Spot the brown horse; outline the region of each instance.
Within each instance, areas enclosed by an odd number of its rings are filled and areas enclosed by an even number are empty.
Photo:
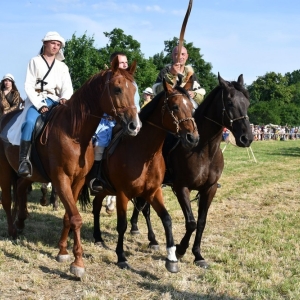
[[[136,68],[135,62],[128,70],[119,69],[117,57],[113,62],[110,70],[103,71],[90,78],[81,88],[77,90],[66,104],[57,106],[45,132],[36,143],[37,151],[44,168],[66,211],[63,222],[65,228],[72,229],[74,236],[73,252],[75,259],[70,268],[71,273],[79,277],[84,273],[83,253],[80,236],[82,220],[76,205],[78,195],[84,184],[85,178],[92,166],[94,159],[94,154],[91,139],[104,112],[115,117],[122,125],[127,135],[135,136],[138,132],[141,125],[134,102],[135,87],[133,75]],[[39,172],[34,165],[32,177],[28,178],[18,178],[17,199],[18,210],[16,214],[16,220],[13,219],[11,207],[11,180],[18,170],[19,148],[1,139],[0,144],[0,184],[2,191],[2,204],[7,216],[8,230],[9,236],[17,237],[17,231],[24,228],[24,222],[27,217],[27,201],[26,190],[31,182],[49,182]],[[57,258],[59,262],[69,259],[65,232],[59,241],[59,252]],[[14,114],[7,114],[2,120],[0,130],[2,130]]]
[[[97,194],[93,201],[94,227],[94,233],[95,243],[99,244],[103,243],[100,228],[100,211],[102,206],[102,202],[106,195],[116,194],[117,217],[117,229],[119,236],[116,251],[118,261],[117,263],[120,268],[129,268],[123,248],[123,241],[125,232],[127,228],[127,220],[126,216],[128,201],[134,197],[141,196],[147,200],[152,206],[160,218],[165,229],[167,252],[166,268],[171,272],[178,272],[178,262],[176,256],[171,224],[171,219],[164,205],[161,185],[165,172],[165,166],[162,154],[162,149],[163,143],[168,131],[173,133],[181,140],[183,147],[190,149],[197,145],[199,138],[192,114],[192,104],[187,93],[184,89],[177,86],[173,88],[164,82],[164,91],[151,100],[140,112],[140,116],[143,126],[138,136],[133,139],[127,137],[121,141],[116,148],[114,153],[103,162],[103,166],[107,177],[116,191],[105,191]]]
[[[182,258],[188,247],[192,233],[197,229],[192,251],[195,257],[194,263],[199,266],[205,268],[209,266],[201,254],[200,248],[203,232],[205,227],[208,210],[217,190],[217,184],[224,167],[224,161],[222,152],[220,146],[224,127],[230,129],[236,140],[237,146],[244,147],[249,147],[253,139],[252,133],[247,115],[247,111],[249,104],[249,96],[244,87],[243,76],[240,75],[237,82],[228,82],[222,79],[219,74],[219,85],[208,95],[203,103],[196,109],[194,117],[201,137],[198,145],[190,151],[186,149],[180,144],[171,151],[170,149],[175,145],[167,138],[170,145],[165,143],[164,148],[165,158],[167,162],[167,167],[171,177],[167,184],[171,185],[174,192],[181,206],[185,219],[186,232],[179,245],[176,245],[176,254],[177,258]],[[138,198],[131,220],[131,232],[134,234],[139,233],[137,224],[139,211],[136,206],[140,206],[147,221],[148,231],[148,238],[150,242],[149,246],[157,250],[158,245],[150,221],[150,206],[145,204],[145,199]],[[190,200],[190,192],[193,190],[198,191],[199,198],[198,219],[196,224],[191,207]]]

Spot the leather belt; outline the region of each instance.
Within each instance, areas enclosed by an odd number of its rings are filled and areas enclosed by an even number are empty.
[[[49,91],[42,91],[45,92],[48,94],[54,95],[53,94],[53,93]],[[36,89],[35,91],[39,93],[43,92],[40,90],[42,89]]]

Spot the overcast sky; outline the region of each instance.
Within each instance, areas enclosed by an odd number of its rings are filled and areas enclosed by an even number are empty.
[[[78,37],[86,32],[88,36],[94,36],[97,49],[103,47],[109,42],[102,32],[109,32],[116,28],[121,28],[126,35],[132,35],[134,39],[140,42],[142,51],[146,58],[164,50],[164,41],[178,37],[182,23],[188,4],[189,0],[106,0],[102,1],[88,0],[57,0],[43,1],[11,0],[1,2],[1,11],[0,26],[1,30],[0,65],[0,78],[7,73],[13,74],[22,96],[25,97],[24,87],[25,75],[28,62],[32,57],[38,54],[42,44],[41,40],[48,31],[57,31],[67,40],[71,38],[74,32]],[[192,43],[200,49],[204,60],[211,63],[215,74],[219,72],[225,80],[236,80],[240,74],[244,74],[245,83],[249,85],[258,77],[272,71],[283,74],[300,69],[300,0],[212,0],[208,1],[200,0],[194,0],[192,9],[186,30],[185,40]]]

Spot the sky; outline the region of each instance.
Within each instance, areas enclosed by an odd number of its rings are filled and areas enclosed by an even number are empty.
[[[7,1],[1,0],[0,37],[1,42],[0,53],[0,80],[7,73],[11,73],[15,78],[16,84],[23,98],[25,97],[24,85],[27,65],[30,59],[37,55],[42,45],[42,39],[48,31],[56,31],[67,40],[71,39],[72,35],[81,36],[85,33],[95,39],[94,47],[99,48],[105,47],[109,42],[103,33],[110,32],[115,28],[123,29],[125,35],[130,35],[141,44],[141,50],[146,59],[164,50],[164,42],[179,36],[181,26],[190,0],[97,0],[50,0],[46,1],[30,0],[13,0]],[[300,69],[300,0],[194,0],[192,9],[185,32],[185,40],[200,49],[200,53],[205,61],[211,63],[213,74],[219,74],[228,81],[237,80],[239,75],[243,73],[245,84],[250,85],[259,76],[263,76],[268,72],[274,72],[283,74]]]

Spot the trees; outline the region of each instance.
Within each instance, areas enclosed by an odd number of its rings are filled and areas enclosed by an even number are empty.
[[[270,72],[260,77],[250,85],[247,87],[250,95],[251,104],[248,112],[251,122],[258,124],[263,124],[271,123],[284,125],[286,124],[299,126],[300,122],[299,114],[300,116],[300,70],[282,75],[280,73]]]
[[[71,39],[66,41],[66,44],[64,50],[65,62],[69,68],[74,90],[76,90],[89,78],[94,74],[98,72],[103,65],[101,59],[97,50],[94,46],[94,37],[89,37],[85,34],[80,37],[77,37],[74,32]]]

